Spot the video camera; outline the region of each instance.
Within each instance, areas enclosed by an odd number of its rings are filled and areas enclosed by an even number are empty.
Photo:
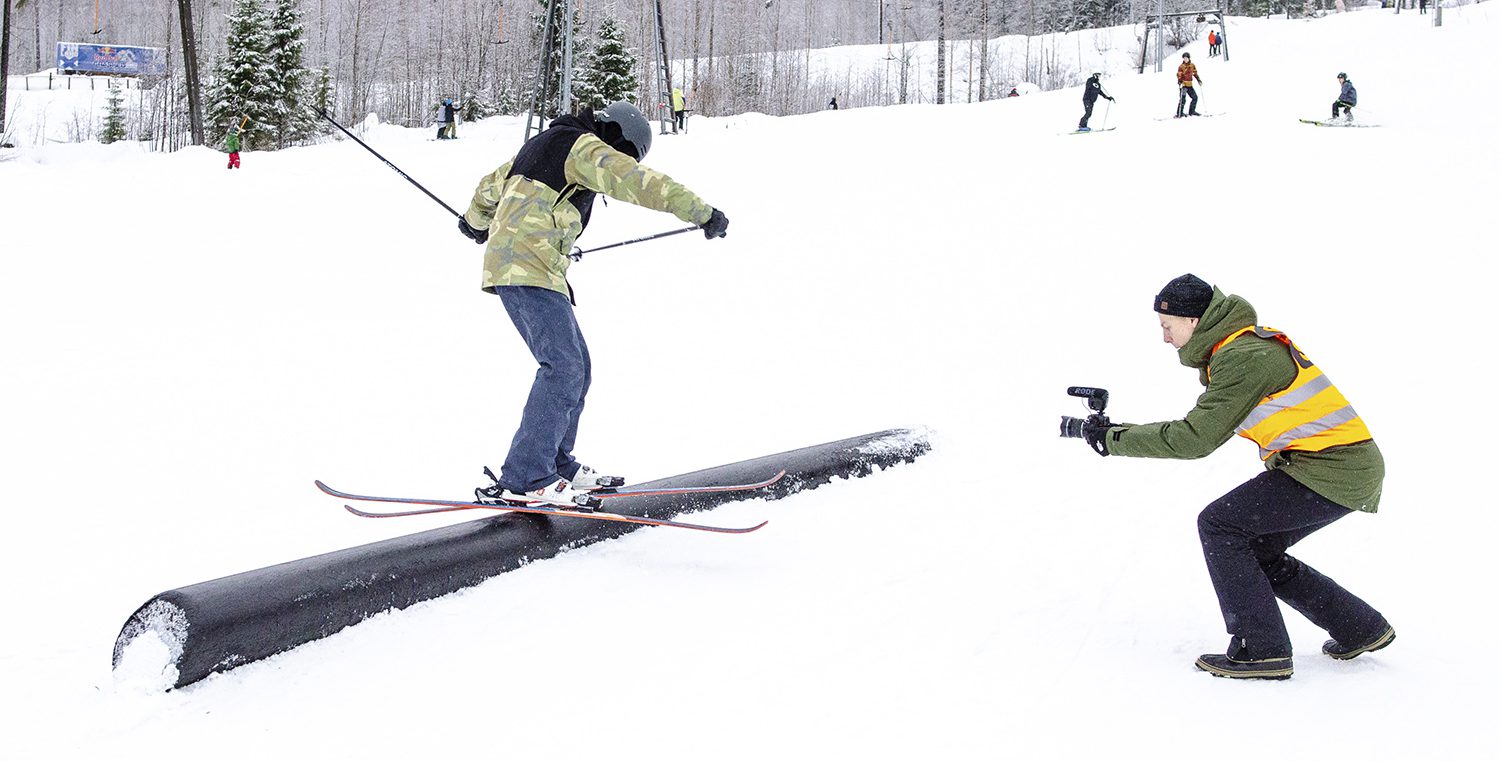
[[[1085,423],[1093,422],[1108,426],[1110,422],[1104,411],[1107,405],[1109,393],[1106,389],[1094,387],[1073,386],[1067,388],[1067,395],[1084,398],[1086,407],[1093,412],[1086,418],[1078,418],[1066,416],[1061,416],[1060,436],[1066,438],[1082,438]]]

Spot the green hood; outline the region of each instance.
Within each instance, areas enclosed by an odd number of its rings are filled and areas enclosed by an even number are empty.
[[[1186,344],[1177,351],[1182,365],[1203,370],[1207,369],[1213,347],[1236,331],[1257,324],[1257,316],[1254,308],[1244,298],[1234,295],[1226,295],[1215,286],[1210,302],[1192,336]]]

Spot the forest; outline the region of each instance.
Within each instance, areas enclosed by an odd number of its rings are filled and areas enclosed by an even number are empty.
[[[1049,34],[1140,22],[1158,9],[1158,2],[1121,0],[555,0],[559,8],[572,5],[574,70],[591,59],[606,23],[617,27],[638,71],[634,101],[647,107],[660,102],[656,36],[658,7],[672,82],[686,93],[694,114],[719,115],[749,112],[783,115],[823,109],[834,94],[844,107],[995,99],[1023,81],[1047,90],[1079,84],[1086,75],[1049,61]],[[302,80],[326,88],[319,96],[339,119],[357,120],[372,112],[387,122],[412,126],[430,123],[442,98],[463,99],[466,117],[526,111],[537,85],[547,0],[291,0],[300,17]],[[276,6],[279,0],[3,0],[6,60],[9,74],[37,73],[53,66],[56,42],[155,46],[167,50],[169,73],[137,107],[136,128],[167,148],[198,138],[189,135],[188,62],[199,68],[199,89],[209,93],[230,52],[231,19],[240,3]],[[851,45],[884,47],[881,68],[817,66],[809,51]],[[1006,35],[1027,35],[1025,57],[1001,61],[992,55],[993,40]],[[1262,0],[1232,0],[1230,13],[1287,12],[1287,6]],[[1163,0],[1167,11],[1210,9],[1226,0]],[[1293,12],[1310,11],[1333,0],[1294,2]],[[914,56],[917,42],[935,45],[936,56]],[[1175,21],[1179,36],[1194,33],[1190,19]]]

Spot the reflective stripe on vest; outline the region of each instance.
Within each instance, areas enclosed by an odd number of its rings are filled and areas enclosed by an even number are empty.
[[[1289,386],[1262,399],[1237,428],[1236,433],[1257,443],[1263,461],[1278,451],[1293,450],[1316,452],[1332,447],[1371,440],[1373,436],[1347,400],[1317,367],[1279,330],[1253,325],[1237,331],[1213,347],[1211,356],[1240,336],[1252,332],[1260,338],[1278,340],[1288,348],[1297,366],[1297,375]]]

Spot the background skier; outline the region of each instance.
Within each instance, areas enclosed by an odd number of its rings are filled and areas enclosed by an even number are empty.
[[[444,98],[440,105],[439,126],[437,132],[437,139],[456,139],[456,106],[451,98]]]
[[[1257,315],[1247,300],[1227,295],[1191,274],[1171,280],[1154,300],[1166,342],[1176,348],[1182,365],[1198,369],[1205,390],[1185,419],[1142,425],[1114,425],[1101,416],[1085,422],[1081,435],[1099,455],[1191,459],[1209,455],[1236,433],[1257,443],[1267,470],[1210,504],[1197,518],[1206,563],[1231,640],[1226,654],[1203,654],[1194,665],[1222,677],[1284,679],[1292,675],[1292,646],[1277,604],[1278,598],[1332,635],[1322,652],[1338,660],[1386,647],[1396,633],[1379,612],[1285,550],[1314,531],[1356,511],[1374,513],[1379,505],[1385,462],[1367,427],[1339,391],[1285,334],[1256,325]]]
[[[1189,53],[1185,52],[1182,55],[1182,61],[1177,72],[1177,81],[1179,85],[1179,101],[1176,114],[1177,118],[1184,117],[1184,105],[1186,100],[1191,97],[1191,104],[1188,108],[1187,116],[1198,116],[1196,109],[1198,97],[1192,84],[1195,80],[1202,85],[1202,81],[1197,72],[1196,67],[1192,62]]]
[[[673,114],[674,118],[673,127],[674,134],[681,130],[685,130],[685,96],[680,88],[674,87],[671,94]]]
[[[586,500],[586,490],[623,483],[578,463],[572,453],[591,376],[590,356],[572,307],[572,291],[566,279],[573,243],[587,226],[596,193],[671,214],[702,227],[707,239],[726,236],[728,218],[670,177],[637,163],[649,150],[653,133],[647,120],[633,105],[618,101],[599,111],[563,116],[525,143],[513,159],[480,180],[466,214],[459,218],[459,231],[486,247],[482,288],[498,295],[509,316],[540,367],[496,484],[476,490],[478,500],[554,504],[572,507]]]
[[[1086,81],[1083,94],[1083,102],[1085,111],[1078,125],[1078,131],[1089,131],[1088,121],[1091,117],[1095,102],[1099,97],[1103,97],[1113,102],[1114,98],[1103,91],[1100,81],[1100,73],[1096,72],[1091,74],[1090,78]]]
[[[1357,92],[1345,73],[1341,72],[1336,76],[1341,85],[1340,97],[1332,104],[1332,118],[1336,120],[1342,107],[1346,121],[1352,121],[1352,108],[1357,104]]]

